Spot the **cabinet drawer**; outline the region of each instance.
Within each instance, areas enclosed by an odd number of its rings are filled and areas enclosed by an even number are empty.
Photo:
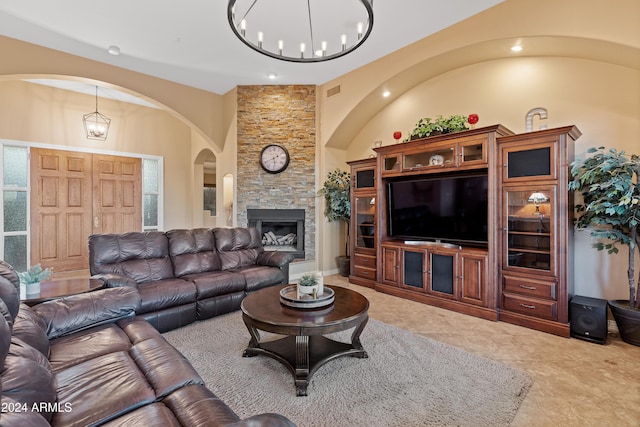
[[[356,265],[355,267],[354,265],[354,275],[360,277],[368,279],[375,280],[376,278],[376,270],[374,269],[364,268]]]
[[[354,254],[354,258],[355,266],[359,267],[363,267],[375,269],[376,265],[376,257],[374,256],[359,254],[355,253],[357,254]]]
[[[503,290],[508,293],[514,293],[526,295],[539,298],[550,299],[556,300],[556,290],[557,286],[555,282],[544,281],[521,277],[507,275],[503,275]]]
[[[556,321],[557,319],[557,302],[553,301],[548,301],[508,294],[503,294],[502,306],[505,310],[544,319]]]

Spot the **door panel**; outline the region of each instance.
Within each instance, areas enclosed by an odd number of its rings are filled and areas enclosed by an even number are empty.
[[[94,190],[93,213],[93,233],[121,233],[131,231],[140,231],[142,227],[141,182],[141,159],[94,154],[93,159],[93,186]]]
[[[87,238],[91,231],[91,154],[55,150],[32,148],[30,164],[31,184],[32,188],[30,201],[31,231],[31,265],[41,263],[44,267],[53,267],[55,271],[62,271],[86,269],[88,265],[88,257]]]

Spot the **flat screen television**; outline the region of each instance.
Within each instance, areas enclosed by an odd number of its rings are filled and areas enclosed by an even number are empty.
[[[432,176],[393,181],[387,183],[388,231],[390,236],[403,239],[432,241],[437,240],[450,243],[486,246],[488,241],[488,174],[475,174],[471,175],[443,176]]]

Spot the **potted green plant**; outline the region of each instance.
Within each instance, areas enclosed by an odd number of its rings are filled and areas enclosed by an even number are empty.
[[[440,115],[433,119],[429,117],[419,119],[419,120],[415,127],[408,136],[408,140],[414,140],[437,135],[444,134],[466,130],[468,129],[467,124],[468,119],[467,116],[461,115],[454,115],[444,118]]]
[[[629,300],[610,300],[609,305],[623,340],[629,343],[640,346],[640,288],[636,287],[635,268],[635,255],[640,244],[639,228],[640,220],[640,189],[638,185],[640,174],[640,155],[626,155],[624,151],[613,149],[605,151],[603,147],[589,149],[587,152],[594,155],[584,160],[577,160],[571,164],[573,179],[569,184],[569,189],[581,193],[584,203],[576,206],[578,213],[577,228],[591,230],[591,235],[599,240],[593,246],[598,250],[605,250],[610,254],[618,253],[620,244],[628,247],[628,266]]]
[[[48,279],[51,275],[53,271],[52,268],[43,269],[39,263],[35,265],[30,267],[27,271],[19,273],[18,274],[21,283],[25,284],[26,290],[26,294],[38,294],[40,291],[40,282]]]
[[[318,192],[325,197],[325,207],[324,214],[329,222],[338,221],[343,221],[346,225],[346,247],[345,256],[338,256],[338,263],[340,274],[345,277],[349,275],[350,268],[349,247],[349,227],[351,212],[350,192],[351,178],[349,172],[336,169],[333,171],[329,172],[323,186]]]
[[[319,293],[317,288],[318,280],[316,274],[304,274],[300,279],[298,283],[297,290],[299,299],[304,295],[311,295]]]

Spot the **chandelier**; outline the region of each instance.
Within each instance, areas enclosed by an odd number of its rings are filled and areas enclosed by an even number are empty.
[[[98,112],[98,88],[96,85],[96,108],[95,112],[83,115],[83,121],[87,139],[106,140],[111,120],[106,116]]]
[[[346,55],[360,46],[370,35],[373,25],[373,0],[228,0],[228,21],[233,31],[240,40],[254,50],[264,55],[284,61],[304,63],[326,61]]]

